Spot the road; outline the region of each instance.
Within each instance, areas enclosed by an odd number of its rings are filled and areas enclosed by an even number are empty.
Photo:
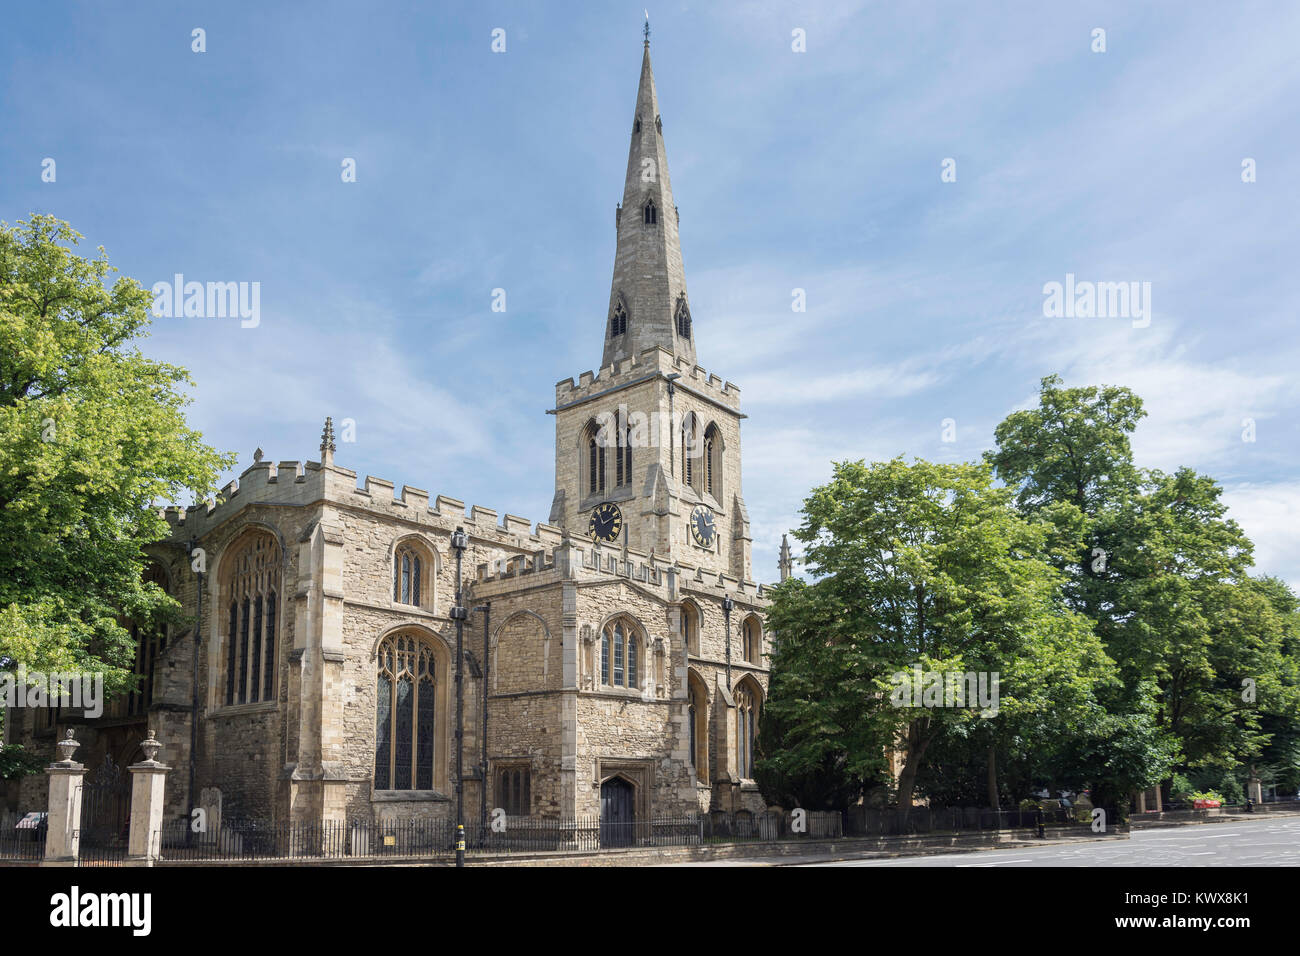
[[[1058,843],[1003,849],[796,863],[788,857],[716,861],[675,865],[702,866],[760,866],[765,865],[837,867],[1123,867],[1162,866],[1197,867],[1254,866],[1300,866],[1300,817],[1290,815],[1239,822],[1189,825],[1132,830],[1131,839]]]
[[[837,861],[801,865],[875,867],[1094,867],[1155,866],[1212,867],[1229,866],[1300,866],[1300,818],[1290,817],[1235,823],[1191,825],[1152,829],[1133,829],[1130,840],[1087,842],[921,856]]]

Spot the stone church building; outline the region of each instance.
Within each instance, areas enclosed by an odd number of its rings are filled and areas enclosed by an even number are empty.
[[[456,811],[456,573],[463,568],[463,789],[467,820],[476,820],[484,786],[488,806],[519,815],[641,820],[653,815],[765,808],[752,774],[757,727],[768,684],[764,588],[753,581],[750,528],[743,493],[739,389],[700,367],[647,38],[633,116],[607,316],[590,327],[604,342],[600,370],[561,381],[555,390],[555,491],[549,519],[536,523],[445,496],[354,473],[340,461],[328,419],[318,461],[255,461],[208,505],[165,511],[172,533],[150,550],[149,574],[199,622],[192,632],[138,633],[141,691],[111,704],[102,718],[18,709],[6,714],[5,737],[45,752],[71,726],[82,746],[76,757],[91,768],[130,764],[149,729],[156,731],[168,765],[167,816],[182,817],[212,788],[220,789],[225,816],[293,821],[451,819]],[[24,809],[43,806],[44,777],[26,778],[19,803]]]

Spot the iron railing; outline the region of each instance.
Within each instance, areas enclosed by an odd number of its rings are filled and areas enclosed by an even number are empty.
[[[809,812],[797,818],[787,814],[738,812],[656,816],[630,822],[603,822],[598,815],[562,818],[530,817],[498,817],[484,827],[476,822],[465,827],[468,856],[583,853],[636,848],[704,846],[851,836],[864,837],[1008,830],[1035,830],[1040,823],[1058,832],[1063,829],[1090,830],[1091,812],[1059,808],[1014,810],[915,807],[908,810],[855,808],[848,812]],[[454,858],[455,824],[445,820],[374,821],[360,819],[311,824],[227,818],[211,829],[196,831],[187,817],[166,822],[154,837],[154,850],[165,862],[229,862],[333,860],[378,862],[387,859],[450,861]],[[0,832],[0,861],[39,861],[44,853],[45,825],[15,831],[16,816]],[[122,841],[81,840],[81,865],[102,866],[121,865],[127,853]],[[1119,825],[1114,812],[1106,812],[1107,831]]]
[[[0,814],[0,862],[39,862],[44,856],[48,824],[45,813],[17,813],[5,812]]]

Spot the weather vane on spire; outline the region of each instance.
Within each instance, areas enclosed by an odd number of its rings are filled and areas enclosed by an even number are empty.
[[[648,46],[650,32],[649,17],[648,10],[645,10],[645,23],[643,31],[645,45]]]

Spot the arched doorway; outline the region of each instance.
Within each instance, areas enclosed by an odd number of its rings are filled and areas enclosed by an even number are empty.
[[[601,847],[628,846],[634,842],[635,814],[635,788],[626,778],[615,776],[601,784]]]

